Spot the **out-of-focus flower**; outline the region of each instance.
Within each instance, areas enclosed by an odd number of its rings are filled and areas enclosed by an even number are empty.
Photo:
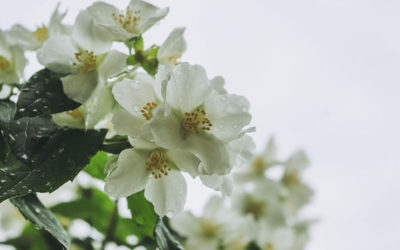
[[[293,247],[295,240],[295,233],[292,228],[284,226],[276,227],[271,226],[267,223],[261,224],[258,234],[257,245],[263,250],[288,250],[297,249]]]
[[[41,47],[44,42],[49,38],[58,35],[71,35],[72,29],[70,25],[63,24],[62,21],[65,16],[67,12],[63,13],[59,12],[59,8],[60,4],[57,4],[56,8],[53,13],[47,25],[43,25],[39,27],[35,31],[31,31],[19,24],[13,25],[11,29],[8,31],[8,38],[11,43],[19,46],[25,50],[35,50]]]
[[[183,37],[183,34],[185,30],[185,28],[177,28],[172,31],[164,42],[160,47],[157,54],[157,58],[160,64],[168,65],[171,66],[175,66],[179,64],[178,60],[179,60],[186,49],[186,43]]]
[[[14,207],[9,201],[5,201],[0,204],[0,240],[2,241],[6,239],[7,238],[14,237],[20,234],[25,224],[25,220],[16,207]]]
[[[104,2],[97,2],[87,8],[88,13],[93,17],[95,25],[103,28],[109,32],[113,40],[125,41],[139,36],[166,16],[169,10],[168,8],[159,9],[158,7],[144,1],[138,0],[132,0],[124,11],[121,11],[114,6]]]
[[[19,83],[23,75],[26,63],[26,59],[24,55],[24,51],[18,46],[12,44],[8,41],[6,32],[0,30],[0,84],[15,83]]]

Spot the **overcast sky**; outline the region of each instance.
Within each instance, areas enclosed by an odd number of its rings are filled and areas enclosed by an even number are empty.
[[[316,191],[316,196],[307,213],[320,218],[320,223],[314,228],[309,250],[374,250],[379,249],[400,250],[400,205],[398,192],[400,188],[399,132],[400,82],[400,2],[395,0],[376,1],[360,0],[247,0],[203,0],[199,1],[179,0],[153,0],[160,7],[170,6],[170,12],[167,18],[145,36],[145,42],[160,44],[174,27],[185,25],[188,50],[183,60],[204,65],[210,77],[221,74],[226,80],[226,86],[230,92],[247,96],[252,104],[253,123],[257,128],[254,138],[261,150],[269,135],[275,135],[283,156],[298,148],[305,148],[312,161],[312,165],[305,176]],[[55,0],[40,1],[20,0],[4,1],[0,10],[0,28],[7,28],[16,23],[21,23],[31,28],[46,22],[55,5]],[[197,184],[190,187],[187,207],[198,211],[208,194]],[[92,0],[63,1],[62,8],[69,8],[68,21],[72,22],[79,9],[89,6]],[[123,7],[128,1],[111,1]]]

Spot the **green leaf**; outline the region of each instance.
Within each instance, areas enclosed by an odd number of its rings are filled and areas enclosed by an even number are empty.
[[[8,143],[11,147],[12,151],[5,160],[5,167],[0,168],[0,202],[8,198],[24,195],[35,192],[52,192],[66,182],[73,179],[89,162],[90,158],[96,153],[102,144],[107,130],[85,130],[54,127],[46,118],[40,117],[31,118],[26,117],[19,120],[10,122],[8,130],[4,128],[3,133],[8,140]]]
[[[51,208],[54,213],[72,219],[81,219],[85,221],[92,226],[101,232],[105,232],[107,228],[110,217],[114,208],[114,202],[105,194],[99,190],[95,189],[84,189],[80,191],[80,196],[75,200],[68,202],[60,203]]]
[[[16,249],[31,250],[51,250],[46,243],[45,238],[41,232],[45,232],[47,231],[39,231],[34,228],[32,224],[28,224],[20,235],[14,238],[1,242],[1,244],[14,246]],[[54,236],[49,235],[52,237]]]
[[[176,240],[167,227],[164,223],[162,219],[160,218],[156,225],[155,230],[154,232],[158,248],[161,250],[183,250],[183,248],[177,240]]]
[[[43,69],[34,74],[23,87],[19,96],[17,104],[17,108],[16,119],[25,116],[36,116],[44,114],[52,114],[75,109],[80,106],[80,104],[68,98],[64,93],[61,79],[59,78],[65,75],[53,72],[47,69]]]
[[[91,158],[90,162],[84,169],[84,171],[90,174],[91,176],[101,180],[104,180],[106,176],[105,172],[105,168],[108,161],[108,157],[107,153],[100,151],[99,150],[96,155]]]
[[[154,210],[154,206],[150,202],[145,199],[144,195],[144,191],[141,191],[132,195],[127,198],[128,203],[128,207],[130,210],[132,215],[132,219],[137,225],[141,232],[143,236],[153,237],[153,231],[159,217]]]
[[[66,249],[69,249],[70,243],[71,241],[65,230],[63,228],[59,223],[55,217],[40,201],[35,194],[30,194],[23,197],[12,198],[11,202],[18,208],[25,218],[32,222],[37,229],[41,229],[45,230],[55,237]]]
[[[127,57],[126,62],[127,65],[133,65],[137,64],[137,63],[136,59],[134,55],[131,55]]]
[[[246,248],[246,250],[261,250],[257,245],[255,242],[252,242],[248,244]]]

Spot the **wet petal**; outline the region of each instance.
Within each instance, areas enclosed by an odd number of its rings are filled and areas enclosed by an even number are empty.
[[[126,197],[137,192],[141,191],[145,186],[149,176],[150,172],[146,170],[146,162],[148,155],[144,152],[140,152],[133,149],[126,149],[119,155],[117,168],[112,171],[107,177],[105,181],[105,192],[110,195],[117,198],[122,197]]]
[[[145,191],[145,195],[146,199],[150,201],[154,206],[156,213],[161,216],[165,216],[172,217],[176,215],[182,211],[186,200],[187,187],[186,182],[184,178],[180,172],[172,170],[169,174],[158,179],[150,178],[146,186]]]

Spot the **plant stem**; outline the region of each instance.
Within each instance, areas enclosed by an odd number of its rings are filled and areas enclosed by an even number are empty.
[[[116,200],[114,205],[114,209],[111,216],[107,229],[105,237],[102,243],[101,249],[104,250],[107,242],[111,241],[114,237],[114,234],[116,229],[118,218],[118,200]]]

